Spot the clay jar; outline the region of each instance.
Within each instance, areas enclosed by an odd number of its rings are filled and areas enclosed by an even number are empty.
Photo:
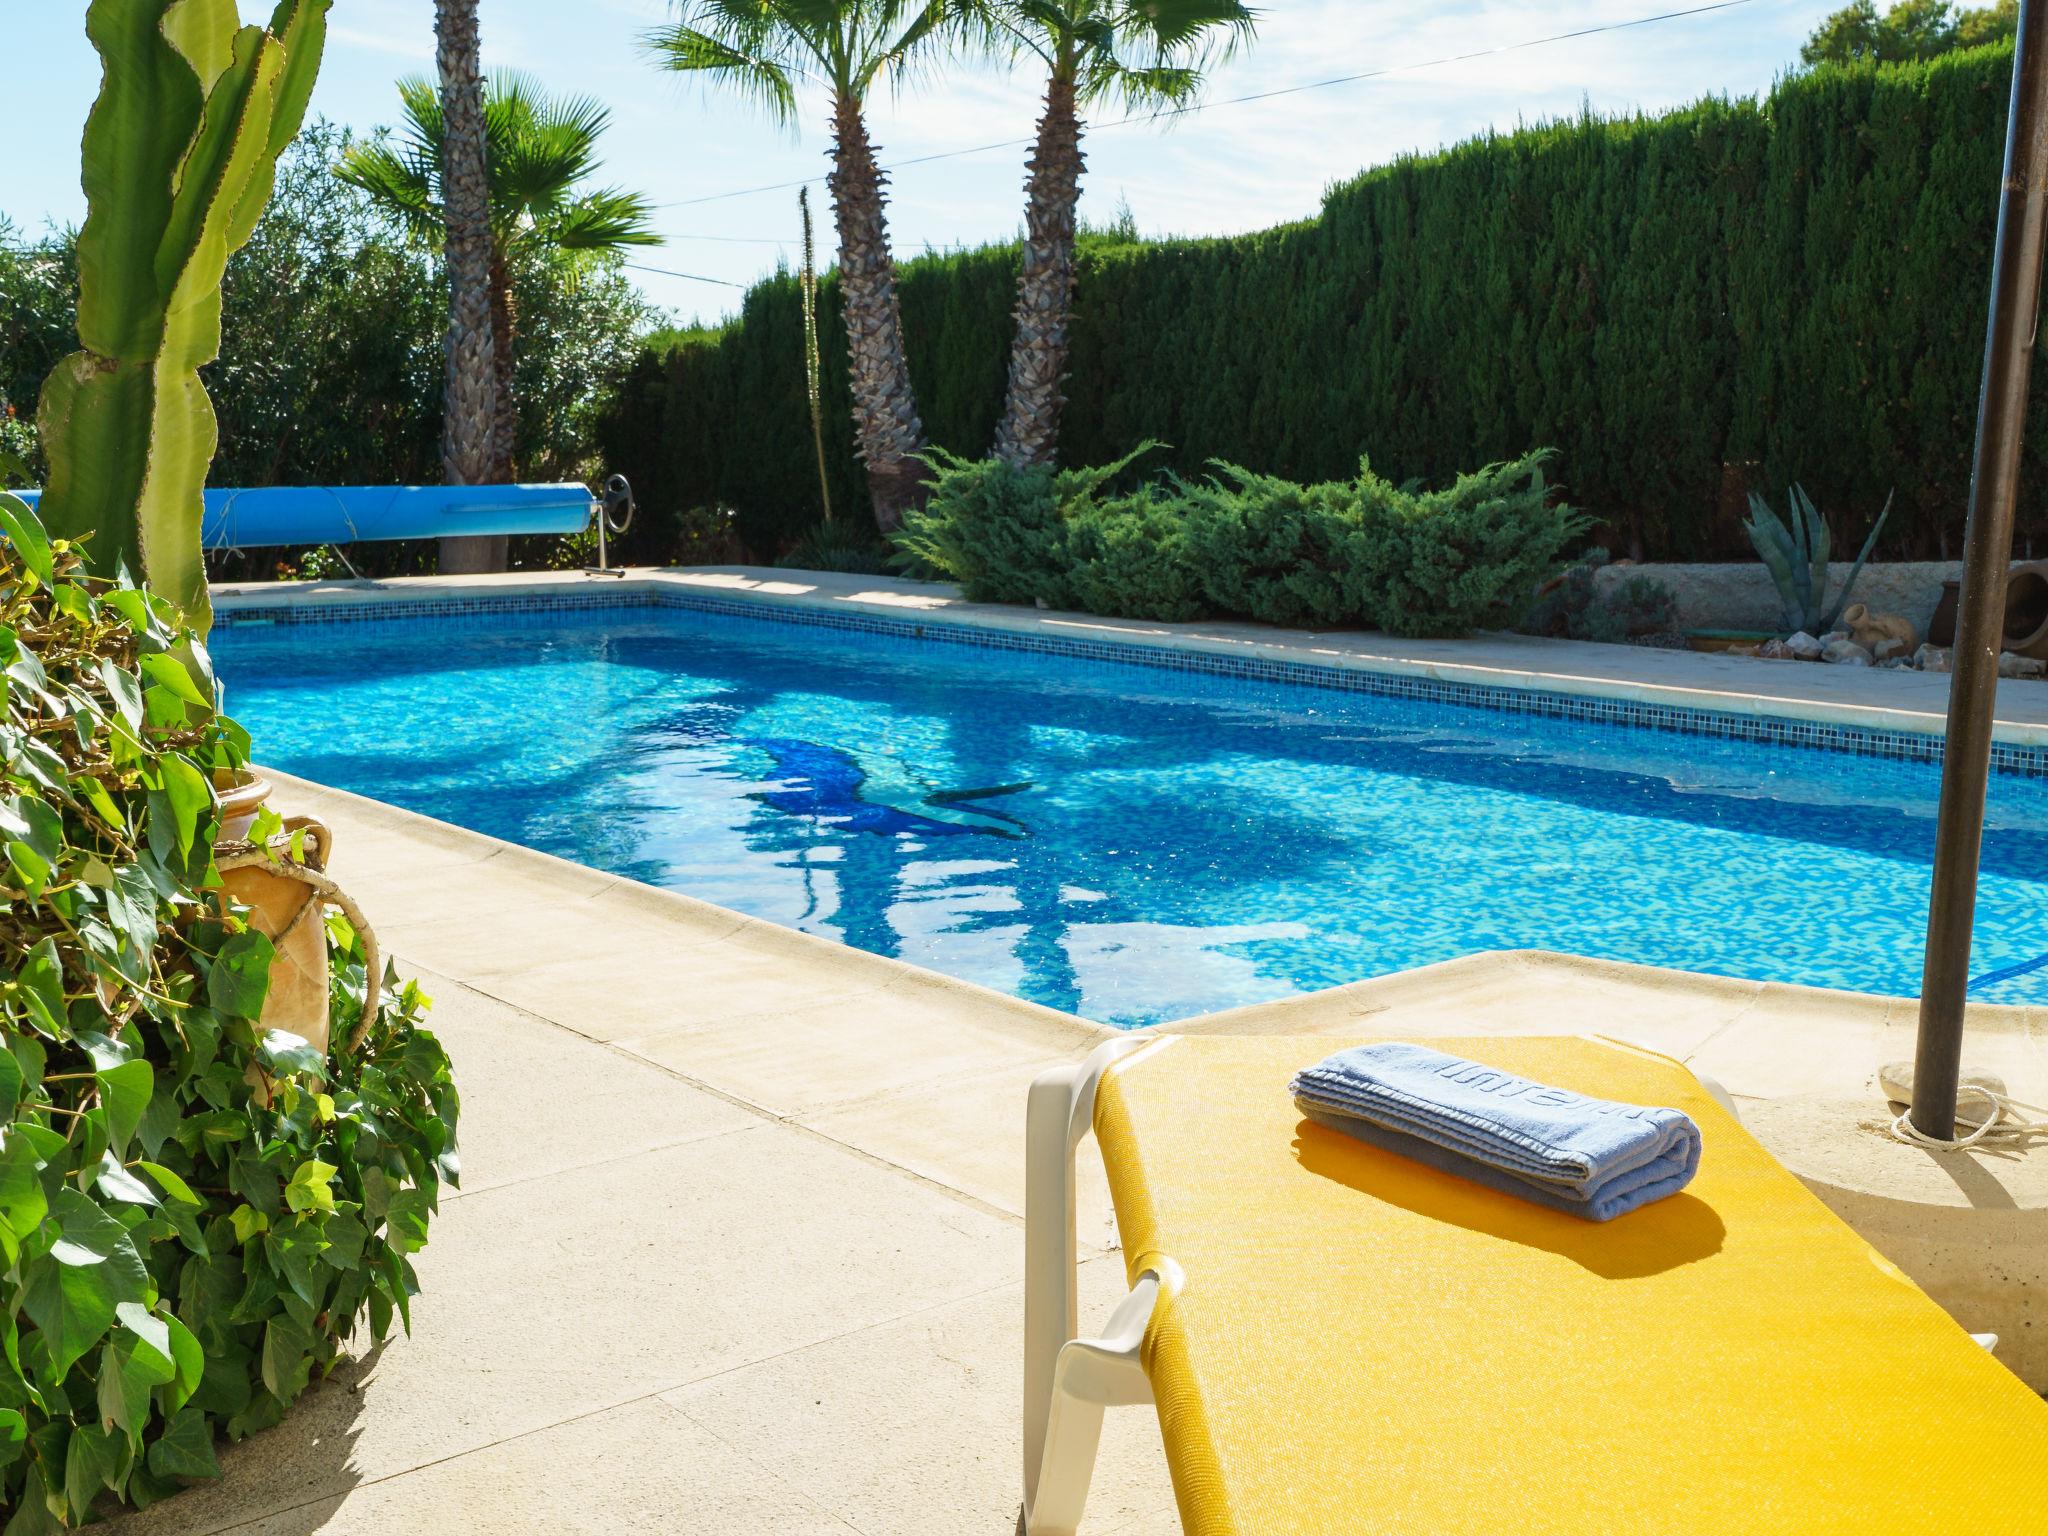
[[[277,948],[260,1022],[262,1029],[278,1029],[303,1038],[324,1055],[329,1044],[329,997],[326,928],[319,898],[306,884],[259,867],[241,867],[222,874],[226,897],[249,908],[250,927],[270,938]],[[255,775],[243,774],[232,784],[218,790],[222,815],[221,842],[246,841],[256,812],[271,792],[271,785]],[[325,827],[307,817],[287,819],[285,831],[307,830],[305,845],[308,865],[317,870],[325,865],[330,839]]]

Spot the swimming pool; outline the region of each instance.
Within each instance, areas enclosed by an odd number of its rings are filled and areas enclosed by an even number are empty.
[[[622,607],[219,628],[212,643],[230,705],[274,767],[1118,1026],[1176,1019],[1492,949],[1533,947],[1730,975],[1911,995],[1918,989],[1939,769],[1929,764],[1596,723],[673,607]],[[2048,834],[2048,780],[1994,776],[1971,994],[1989,1002],[2048,1002]]]

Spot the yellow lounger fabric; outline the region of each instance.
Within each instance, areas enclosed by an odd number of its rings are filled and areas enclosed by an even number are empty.
[[[1094,1115],[1132,1278],[1164,1256],[1181,1266],[1183,1287],[1157,1310],[1144,1347],[1183,1522],[1189,1535],[1605,1536],[2048,1531],[2048,1408],[1780,1166],[1673,1061],[1582,1038],[1431,1040],[1434,1047],[1591,1095],[1683,1108],[1704,1131],[1702,1168],[1688,1191],[1600,1226],[1455,1179],[1301,1120],[1286,1091],[1292,1072],[1350,1043],[1326,1038],[1168,1039],[1111,1067]]]

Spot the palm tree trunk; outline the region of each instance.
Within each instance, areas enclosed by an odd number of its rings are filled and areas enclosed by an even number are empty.
[[[858,450],[864,463],[878,527],[886,535],[901,527],[904,512],[923,500],[923,465],[911,456],[924,448],[925,441],[905,357],[895,273],[889,248],[884,203],[884,177],[876,163],[859,100],[841,97],[834,103],[834,167],[827,184],[833,198],[840,245],[840,286],[849,343],[851,392]]]
[[[1079,186],[1084,164],[1073,82],[1055,75],[1049,83],[1027,181],[1027,222],[1005,406],[995,437],[995,456],[1017,466],[1052,464],[1056,459],[1069,341],[1068,331],[1075,280],[1075,256]]]
[[[494,242],[490,263],[490,294],[494,356],[494,409],[490,459],[495,483],[510,484],[516,479],[518,420],[515,373],[517,318],[508,262]]]
[[[445,478],[452,484],[482,484],[490,481],[494,407],[495,344],[491,321],[488,194],[477,0],[436,0],[437,56],[445,130],[441,193],[445,225],[445,256],[450,295],[444,402],[443,465]],[[489,569],[489,551],[473,547],[482,540],[443,539],[441,567],[445,572]]]

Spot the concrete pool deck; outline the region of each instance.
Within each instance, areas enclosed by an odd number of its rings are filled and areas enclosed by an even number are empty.
[[[1945,727],[1948,675],[1791,662],[1495,633],[1456,640],[1408,640],[1362,631],[1309,632],[1230,622],[1158,623],[967,602],[949,584],[756,567],[635,569],[620,577],[593,577],[580,572],[539,572],[484,576],[399,578],[376,582],[247,583],[214,588],[216,606],[239,616],[262,616],[265,610],[355,609],[444,598],[618,595],[630,599],[665,592],[785,611],[877,616],[1066,641],[1087,641],[1370,672],[1456,685],[1545,693],[1830,726],[1938,737]],[[1998,685],[1996,739],[2014,746],[2048,750],[2048,681],[2007,679]]]
[[[464,1096],[464,1189],[446,1201],[420,1264],[414,1332],[308,1394],[279,1427],[222,1454],[223,1478],[107,1528],[117,1536],[433,1532],[963,1533],[1009,1531],[1018,1499],[1024,1087],[1046,1065],[1077,1058],[1111,1033],[1101,1026],[318,786],[277,776],[279,808],[320,816],[337,834],[333,871],[369,912],[403,972],[424,978]],[[1685,1059],[1733,1088],[1762,1141],[1787,1156],[1810,1151],[1816,1119],[1860,1139],[1883,1110],[1867,1086],[1879,1063],[1905,1053],[1909,1004],[1534,954],[1486,955],[1171,1027],[1346,1034],[1608,1033]],[[1105,1536],[1179,1529],[1152,1416],[1135,1408],[1110,1414],[1087,1530]],[[1896,1149],[1930,1199],[2039,1230],[2048,1165],[2007,1153],[1933,1154]],[[2048,1009],[1974,1009],[1970,1061],[2000,1069],[2020,1097],[2048,1100]],[[1125,1286],[1099,1170],[1083,1152],[1083,1325],[1103,1319]]]

